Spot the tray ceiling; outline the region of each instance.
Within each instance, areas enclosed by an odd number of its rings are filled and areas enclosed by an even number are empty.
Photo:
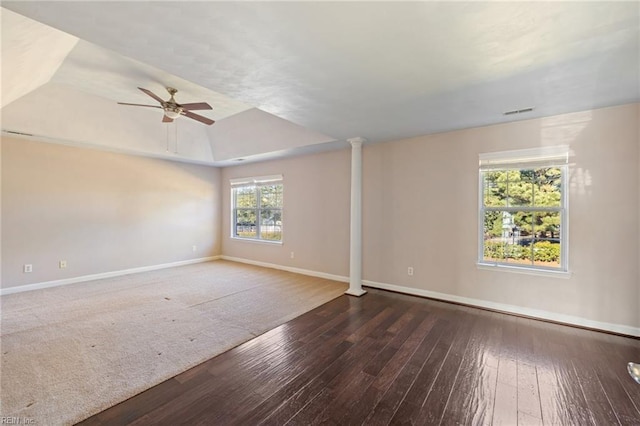
[[[236,158],[261,158],[347,146],[345,139],[361,135],[371,142],[395,140],[412,136],[640,101],[640,12],[638,3],[628,2],[246,2],[3,2],[3,65],[5,61],[5,35],[30,39],[30,33],[23,30],[25,17],[78,40],[42,87],[52,85],[83,93],[88,99],[131,102],[147,102],[135,88],[141,85],[161,95],[164,85],[179,88],[178,99],[184,102],[207,101],[215,107],[210,116],[219,122],[204,131],[211,157],[200,159],[206,163],[224,165]],[[21,112],[29,109],[28,100],[39,103],[45,94],[35,89],[3,108],[3,128],[22,100]],[[534,106],[532,113],[505,117],[502,112]],[[13,24],[5,25],[5,17],[19,13]],[[47,41],[31,40],[36,47]]]

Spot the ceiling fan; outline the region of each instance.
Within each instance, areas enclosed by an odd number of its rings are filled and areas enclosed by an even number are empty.
[[[168,123],[181,116],[184,116],[198,121],[208,125],[214,124],[214,120],[209,119],[209,118],[190,112],[194,110],[212,110],[211,106],[205,102],[178,104],[173,97],[178,92],[176,88],[168,87],[166,89],[170,95],[170,99],[166,101],[162,99],[149,90],[138,87],[139,90],[151,97],[160,103],[160,106],[154,105],[137,104],[118,102],[118,104],[124,105],[150,107],[163,109],[164,113],[162,122]]]

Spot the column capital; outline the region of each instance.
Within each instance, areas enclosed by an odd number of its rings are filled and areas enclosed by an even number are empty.
[[[365,141],[366,143],[366,139],[362,137],[353,137],[346,140],[353,146],[351,147],[361,146]]]

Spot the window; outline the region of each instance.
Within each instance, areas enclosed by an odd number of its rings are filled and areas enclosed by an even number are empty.
[[[504,266],[561,272],[568,271],[567,262],[567,170],[568,148],[563,146],[484,154],[480,155],[479,264],[489,266]]]
[[[283,192],[282,175],[255,178],[237,179],[231,180],[232,203],[232,237],[237,238],[278,242],[282,241],[282,218]]]

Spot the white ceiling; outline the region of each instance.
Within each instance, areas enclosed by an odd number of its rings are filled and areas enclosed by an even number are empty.
[[[262,159],[347,146],[345,139],[361,135],[373,143],[431,133],[640,101],[640,2],[119,2],[2,2],[3,7],[80,38],[49,81],[2,108],[3,129],[29,131],[28,118],[18,119],[54,93],[65,103],[65,87],[74,102],[82,102],[83,117],[90,122],[92,106],[100,104],[104,116],[136,117],[127,127],[140,123],[136,134],[165,135],[162,142],[141,150],[161,152],[166,146],[166,134],[158,121],[137,119],[159,111],[114,105],[114,101],[149,103],[136,86],[148,88],[164,98],[163,86],[179,87],[178,102],[208,101],[215,111],[202,113],[218,121],[201,136],[211,149],[183,153],[186,159],[219,165],[232,164],[233,158]],[[46,42],[18,30],[23,24],[5,25],[6,10],[3,14],[3,97],[5,93],[6,31],[27,38],[35,48]],[[504,117],[504,111],[535,106],[533,113]],[[70,140],[76,137],[63,132],[54,137]],[[106,111],[115,108],[132,110],[125,113]],[[93,136],[85,134],[83,143],[92,143]],[[10,129],[11,123],[21,123],[22,129]],[[109,135],[96,138],[109,145]]]

